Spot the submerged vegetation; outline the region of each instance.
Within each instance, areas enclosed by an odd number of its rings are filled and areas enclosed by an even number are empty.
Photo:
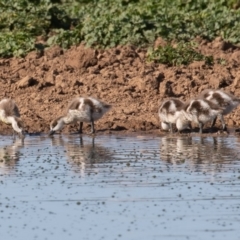
[[[157,37],[161,37],[169,41],[173,40],[176,42],[190,42],[197,36],[210,40],[220,35],[225,40],[235,44],[240,43],[240,0],[147,0],[39,0],[0,0],[0,57],[23,56],[33,49],[40,49],[57,44],[64,48],[84,42],[89,46],[105,48],[128,44],[150,46]],[[150,54],[154,58],[162,54],[167,55],[172,52],[176,51],[170,45],[164,48],[158,49]],[[201,59],[205,58],[194,52],[190,52],[189,54]],[[40,36],[45,41],[39,41]],[[173,61],[172,64],[178,64]],[[184,47],[189,46],[185,44]]]

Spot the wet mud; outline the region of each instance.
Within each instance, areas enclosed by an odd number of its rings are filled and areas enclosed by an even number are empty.
[[[160,126],[158,115],[158,109],[161,102],[168,98],[174,97],[185,101],[195,97],[205,89],[222,89],[240,97],[240,48],[225,42],[220,38],[216,38],[213,42],[209,42],[204,39],[196,38],[197,51],[206,56],[213,55],[214,65],[209,65],[202,61],[196,61],[187,66],[172,66],[148,61],[147,48],[143,48],[131,46],[120,46],[111,49],[99,50],[88,48],[82,44],[67,50],[56,47],[46,49],[40,53],[35,51],[30,53],[25,58],[16,58],[0,59],[0,99],[7,97],[15,100],[19,108],[26,132],[33,133],[39,132],[48,133],[50,123],[54,118],[62,115],[72,99],[77,96],[92,96],[100,99],[112,105],[112,110],[96,123],[96,131],[123,131],[133,132],[159,130]],[[240,127],[239,107],[224,118],[228,127]],[[11,127],[0,123],[0,134],[11,134]],[[63,128],[63,132],[68,133],[76,131],[79,124]],[[166,42],[160,38],[155,41],[155,46],[165,46]],[[84,126],[84,132],[89,131],[89,125]],[[221,127],[219,119],[215,126]]]

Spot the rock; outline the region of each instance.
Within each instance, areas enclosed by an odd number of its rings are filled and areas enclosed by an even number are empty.
[[[232,85],[233,89],[240,88],[240,79],[239,74],[234,80]]]
[[[45,50],[44,54],[47,58],[48,59],[53,59],[57,57],[58,57],[63,54],[63,49],[61,47],[57,46],[50,48],[46,50]]]
[[[54,85],[55,81],[55,75],[51,73],[47,75],[46,75],[44,83],[48,86],[50,86]]]
[[[56,88],[60,88],[63,89],[61,88],[66,89],[64,88],[68,87],[66,80],[64,79],[62,75],[57,75],[55,79],[55,84]]]
[[[159,37],[155,40],[154,44],[154,48],[157,48],[161,46],[161,47],[165,47],[167,44],[167,43],[163,38]]]
[[[97,54],[95,50],[90,48],[85,48],[84,46],[80,45],[79,47],[75,49],[70,49],[75,52],[75,55],[70,54],[67,58],[68,65],[72,67],[73,68],[80,69],[83,71],[84,71],[89,67],[95,66],[98,63]],[[71,53],[71,51],[68,52]]]
[[[24,88],[32,86],[38,84],[38,81],[32,77],[31,76],[27,76],[21,79],[21,80],[17,82],[17,88]]]
[[[120,125],[115,123],[111,128],[111,130],[119,131],[126,130],[128,129],[124,126],[122,126]]]

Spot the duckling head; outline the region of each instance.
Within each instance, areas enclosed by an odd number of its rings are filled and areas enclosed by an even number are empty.
[[[21,119],[17,117],[10,117],[9,119],[12,124],[13,129],[19,134],[19,137],[23,139],[25,137],[25,133],[23,123]]]
[[[182,111],[180,112],[179,112],[176,122],[176,126],[178,130],[179,131],[186,130],[190,130],[192,129],[191,124],[191,123],[188,118],[187,119],[183,111]]]
[[[65,124],[63,120],[63,119],[62,115],[61,117],[59,117],[54,120],[50,123],[50,130],[49,134],[50,136],[52,135],[57,131],[61,130],[64,126]]]
[[[161,129],[165,131],[169,131],[170,130],[170,126],[169,123],[165,122],[161,122]]]

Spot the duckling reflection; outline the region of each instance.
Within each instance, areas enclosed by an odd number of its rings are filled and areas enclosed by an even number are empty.
[[[163,137],[160,144],[160,158],[168,163],[175,164],[180,164],[185,162],[183,161],[185,161],[188,148],[187,146],[191,146],[192,144],[192,138],[190,137],[169,137],[165,136],[167,137]],[[184,157],[183,155],[184,153]]]
[[[169,137],[165,136],[167,137],[163,137],[160,146],[160,158],[170,164],[177,165],[181,164],[185,164],[193,170],[210,171],[214,170],[209,166],[214,165],[217,169],[221,164],[231,161],[229,160],[239,159],[239,154],[234,147],[234,145],[229,142],[228,138],[212,137],[197,137],[199,138],[189,136],[187,137]]]
[[[64,140],[60,135],[59,138],[53,138],[51,143],[55,146],[62,146],[65,148],[65,152],[67,156],[67,160],[69,164],[73,167],[74,172],[79,173],[79,169],[80,170],[80,174],[83,176],[87,173],[85,172],[90,172],[94,170],[95,173],[97,169],[95,164],[98,164],[111,161],[112,157],[111,153],[108,149],[103,147],[98,144],[95,144],[95,138],[93,137],[90,142],[88,141],[84,141],[82,137],[81,136],[76,138],[71,139],[68,141]]]
[[[20,154],[19,150],[22,148],[24,144],[24,140],[22,139],[14,139],[12,144],[3,146],[1,146],[0,151],[0,175],[5,175],[13,171],[15,168],[16,163],[18,162],[20,158]]]

